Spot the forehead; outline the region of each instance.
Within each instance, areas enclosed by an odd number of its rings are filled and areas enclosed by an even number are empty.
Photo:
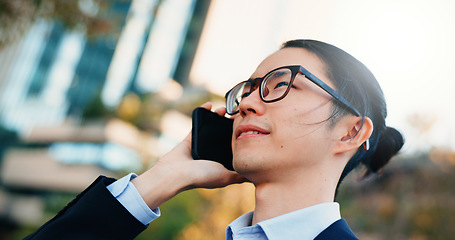
[[[315,54],[303,48],[297,48],[292,47],[288,48],[281,49],[272,54],[261,62],[260,64],[250,78],[255,78],[264,76],[265,74],[274,69],[282,66],[297,65],[301,65],[316,76],[322,80],[327,83],[330,82],[327,76],[325,65]]]

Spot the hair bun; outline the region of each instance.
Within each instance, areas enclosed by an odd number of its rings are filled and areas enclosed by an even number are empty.
[[[389,161],[402,147],[404,143],[404,139],[401,133],[395,129],[390,127],[386,127],[386,128],[382,133],[380,137],[376,148],[370,159],[369,166],[369,172],[373,172],[376,173],[382,169]]]

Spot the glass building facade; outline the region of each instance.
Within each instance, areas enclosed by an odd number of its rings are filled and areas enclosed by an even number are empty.
[[[116,1],[109,10],[120,16],[121,28],[119,35],[108,35],[89,40],[84,32],[66,30],[61,24],[46,20],[38,20],[20,41],[9,46],[0,53],[0,124],[9,129],[25,134],[36,126],[50,126],[62,123],[69,117],[77,119],[83,114],[84,108],[96,98],[100,98],[107,107],[115,107],[127,92],[143,93],[157,91],[168,81],[176,80],[182,84],[187,84],[189,71],[210,0],[134,0],[132,1]]]

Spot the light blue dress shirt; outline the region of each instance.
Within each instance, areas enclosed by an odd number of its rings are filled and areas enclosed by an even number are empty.
[[[322,231],[341,218],[339,204],[334,201],[329,203],[323,203],[302,209],[263,221],[251,226],[253,215],[253,211],[245,214],[238,218],[227,227],[226,232],[226,240],[243,240],[247,239],[268,240],[297,239],[302,240],[309,239],[313,239]],[[152,210],[148,207],[134,186],[130,181],[136,177],[135,173],[131,173],[126,176],[118,180],[107,187],[113,195],[132,215],[146,226],[161,215],[159,208]]]
[[[295,239],[303,240],[308,239],[313,239],[325,229],[337,220],[341,219],[339,207],[339,203],[331,202],[316,205],[295,211],[273,218],[263,221],[251,226],[253,215],[253,211],[245,214],[238,218],[227,227],[226,234],[226,239],[241,240],[247,239],[270,240]]]
[[[134,173],[130,173],[122,178],[107,186],[107,188],[111,193],[135,218],[145,225],[147,225],[161,215],[159,208],[151,210],[144,201],[135,187],[130,181],[138,176]]]

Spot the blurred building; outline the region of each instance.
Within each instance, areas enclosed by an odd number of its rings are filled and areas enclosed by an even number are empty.
[[[85,108],[99,99],[108,108],[115,109],[125,95],[131,92],[139,94],[159,91],[170,82],[187,86],[189,73],[209,6],[211,0],[135,0],[131,1],[112,1],[112,5],[108,10],[119,24],[119,32],[88,39],[84,31],[67,29],[57,22],[43,19],[38,19],[20,40],[7,46],[0,53],[0,127],[19,134],[21,141],[20,145],[4,154],[1,177],[4,183],[36,188],[61,190],[66,189],[76,191],[87,182],[78,185],[64,180],[69,171],[80,172],[80,169],[70,168],[64,171],[57,171],[53,179],[47,174],[35,174],[43,169],[21,167],[24,159],[71,164],[89,164],[101,167],[95,174],[104,172],[101,168],[113,170],[137,170],[140,162],[142,144],[156,143],[152,136],[143,136],[133,127],[126,124],[112,124],[108,122],[81,123]],[[128,129],[123,137],[112,137],[114,132],[124,132]],[[59,186],[52,185],[51,181],[58,182]],[[131,137],[129,144],[123,140]],[[139,146],[132,146],[136,142]],[[6,141],[3,145],[10,144]]]
[[[168,131],[160,136],[140,131],[132,124],[116,119],[107,120],[85,121],[84,116],[87,106],[100,103],[113,111],[128,93],[139,95],[171,88],[182,88],[190,84],[188,77],[211,0],[141,0],[123,1],[111,1],[112,5],[108,10],[119,24],[117,32],[90,39],[84,31],[67,29],[61,23],[39,18],[19,41],[10,44],[0,51],[0,226],[5,223],[38,224],[42,221],[44,206],[43,199],[29,192],[63,192],[76,193],[82,190],[100,174],[112,176],[127,171],[138,172],[169,147],[169,137],[174,138],[179,125],[191,126],[187,116],[173,110],[163,115],[162,131]],[[81,8],[87,7],[80,4],[95,3],[92,1],[78,1]],[[90,5],[91,11],[96,11],[96,6]]]
[[[187,83],[189,69],[191,65],[210,1],[206,0],[136,0],[132,1],[116,1],[110,10],[121,16],[121,29],[120,36],[105,36],[94,40],[88,39],[83,32],[66,30],[58,23],[45,20],[38,20],[20,41],[9,46],[0,53],[0,124],[24,135],[36,126],[51,126],[63,123],[68,116],[78,119],[87,105],[97,97],[101,97],[105,105],[112,107],[117,105],[125,93],[132,91],[137,93],[157,91],[168,81],[174,79],[182,84]]]

